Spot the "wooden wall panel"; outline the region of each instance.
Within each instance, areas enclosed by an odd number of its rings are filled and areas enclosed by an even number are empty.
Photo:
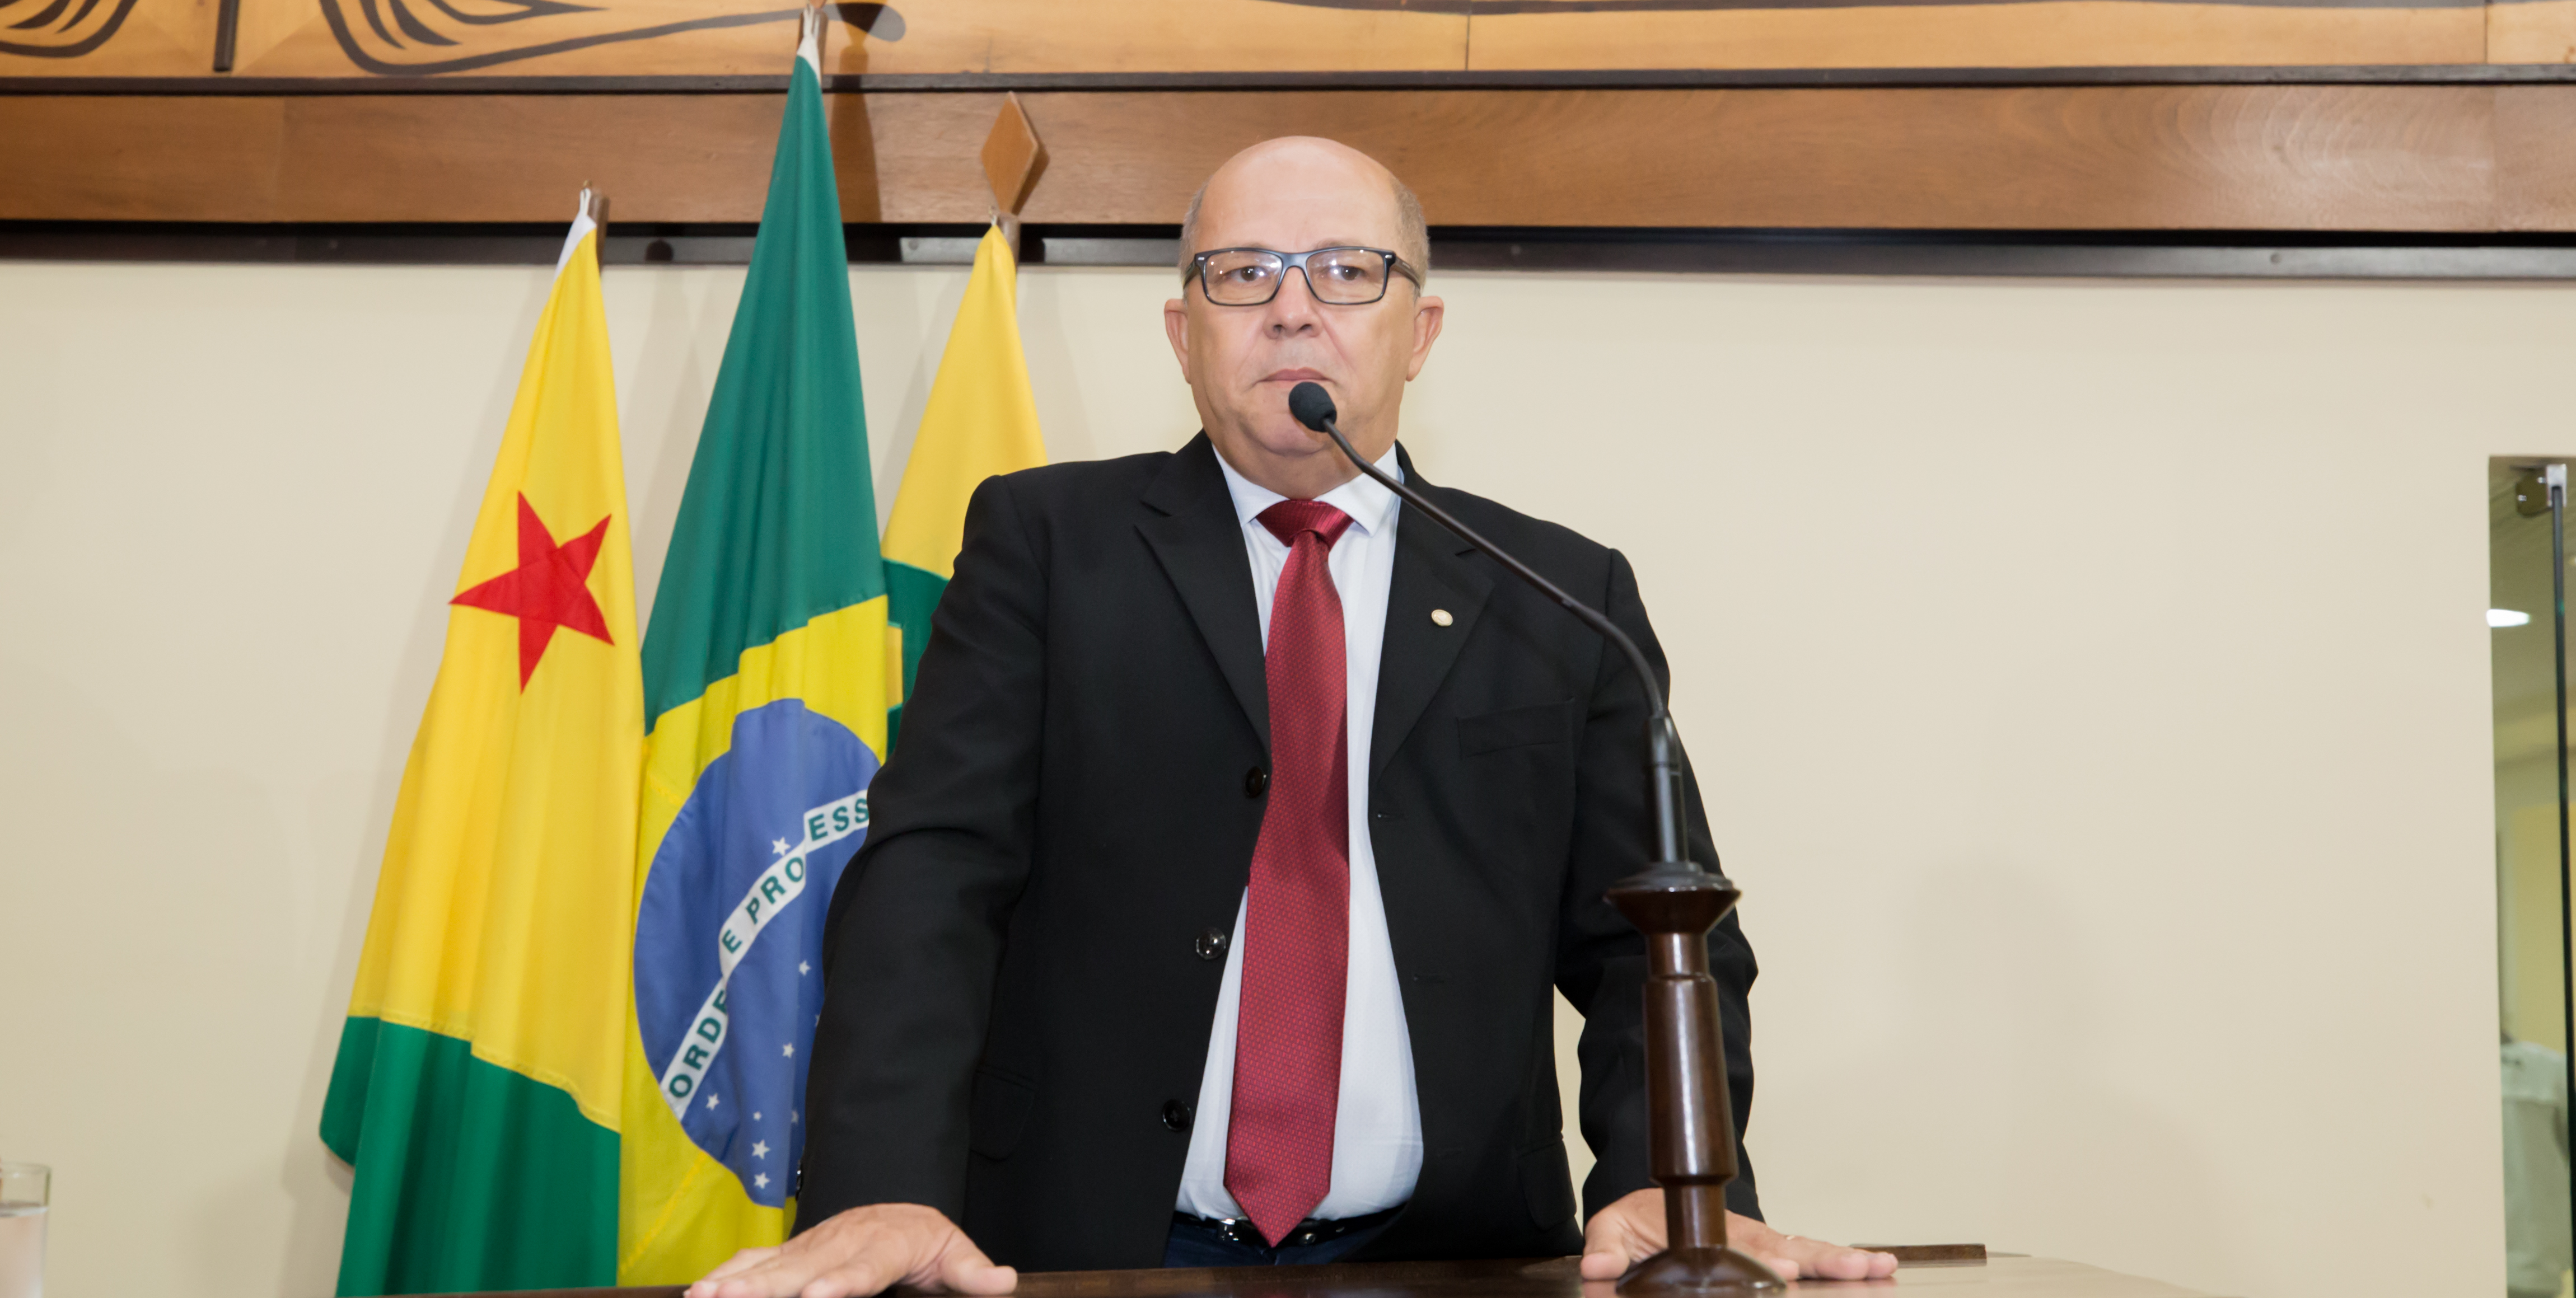
[[[0,99],[0,219],[69,219],[261,221],[274,219],[276,178],[280,164],[285,101],[273,98],[173,99],[80,97]]]
[[[1022,98],[1052,157],[1024,215],[1039,223],[1175,223],[1193,187],[1235,148],[1281,133],[1329,134],[1379,155],[1417,188],[1434,223],[1453,225],[2379,231],[2576,230],[2576,86],[2109,86],[1981,89],[1609,90],[1036,93]],[[749,222],[758,218],[782,99],[752,95],[0,97],[0,219],[257,221],[556,221],[584,178],[613,196],[621,221]],[[991,211],[976,158],[998,97],[958,93],[829,96],[846,219],[856,222],[982,222]]]
[[[992,202],[980,162],[980,150],[1002,104],[1000,94],[963,93],[919,95],[829,95],[845,219],[896,222],[981,222],[991,217]],[[1033,116],[1031,120],[1050,152],[1050,162],[1035,187],[1039,195],[1068,174],[1052,157],[1056,141],[1048,126]],[[1098,185],[1108,178],[1081,174],[1066,183],[1081,189]],[[864,165],[852,166],[861,152],[867,156]]]
[[[2516,232],[2576,231],[2576,94],[2534,93],[2535,87],[2499,87],[2495,123],[2500,229]]]
[[[1722,90],[1024,95],[1054,159],[1026,214],[1029,221],[1173,221],[1198,182],[1233,150],[1271,135],[1308,132],[1345,140],[1383,159],[1417,189],[1434,224],[1493,225],[2104,229],[2478,229],[2492,219],[2490,89],[2472,87],[2187,86],[1914,90]]]
[[[896,0],[892,5],[849,5],[826,41],[826,71],[843,73],[1100,72],[1199,70],[1312,71],[1463,69],[1468,17],[1397,9],[1317,8],[1274,0],[1137,0],[1076,4],[1060,0]],[[424,3],[409,7],[446,45],[380,35],[353,0],[246,0],[239,72],[244,75],[341,77],[370,72],[393,76],[471,72],[555,76],[780,74],[794,49],[794,0],[614,0],[504,23],[459,24]]]
[[[217,6],[204,0],[110,0],[72,5],[37,5],[31,0],[19,0],[0,23],[0,77],[204,77],[210,74],[217,27]]]
[[[2576,62],[2576,0],[2502,0],[2487,7],[2487,61],[2498,64],[2555,64]]]
[[[2576,0],[1936,0],[1862,4],[1818,0],[888,0],[844,0],[826,47],[827,72],[884,74],[1238,74],[1504,70],[1987,68],[2424,65],[2567,60],[2576,49]],[[777,75],[794,45],[796,0],[592,0],[576,5],[532,5],[520,0],[240,0],[231,73],[255,78],[369,78],[399,87],[453,74],[588,77]],[[13,21],[0,25],[0,78],[179,77],[215,85],[216,0],[103,0],[71,6],[9,0]]]
[[[2160,0],[2035,0],[2031,3],[1840,6],[1734,6],[1621,13],[1614,22],[1592,12],[1517,11],[1477,15],[1471,32],[1471,65],[1477,69],[1882,68],[2443,64],[2486,60],[2485,8],[2475,4],[2363,7],[2167,2]]]
[[[673,221],[756,221],[770,169],[783,99],[771,96],[658,97],[654,96],[473,96],[432,107],[405,97],[317,97],[284,99],[284,151],[272,221],[569,221],[572,196],[587,179],[615,200],[616,218]]]

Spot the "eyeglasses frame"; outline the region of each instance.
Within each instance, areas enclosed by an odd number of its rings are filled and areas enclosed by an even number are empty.
[[[1306,279],[1309,296],[1321,305],[1338,306],[1373,305],[1382,301],[1391,287],[1394,274],[1401,274],[1414,282],[1418,290],[1425,286],[1419,270],[1393,251],[1361,245],[1334,245],[1292,254],[1254,245],[1211,249],[1196,253],[1183,275],[1184,286],[1195,278],[1210,305],[1251,307],[1269,305],[1284,285],[1286,269],[1294,269]],[[1365,302],[1331,302],[1316,294],[1306,263],[1312,256],[1344,251],[1359,251],[1377,254],[1385,259],[1386,269],[1391,272],[1381,284],[1379,295]],[[1278,257],[1283,260],[1283,271],[1270,296],[1258,302],[1220,303],[1215,300],[1206,279],[1209,258],[1231,252],[1256,252]]]

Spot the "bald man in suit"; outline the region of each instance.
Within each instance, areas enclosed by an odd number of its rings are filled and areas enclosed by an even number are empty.
[[[1008,1292],[1016,1271],[1582,1254],[1585,1276],[1608,1279],[1663,1246],[1664,1209],[1646,1171],[1641,941],[1601,895],[1651,856],[1641,768],[1646,696],[1625,661],[1592,632],[1367,478],[1286,412],[1295,383],[1322,383],[1356,447],[1619,623],[1663,667],[1627,561],[1575,533],[1426,481],[1396,443],[1402,395],[1441,333],[1445,304],[1424,292],[1428,240],[1413,196],[1376,161],[1331,141],[1290,138],[1246,149],[1209,178],[1184,223],[1182,291],[1163,319],[1204,428],[1180,451],[1028,470],[983,483],[908,706],[903,744],[873,784],[871,836],[833,897],[826,1006],[815,1045],[797,1236],[781,1248],[747,1250],[692,1288],[691,1298],[848,1298],[899,1283],[965,1293]],[[1731,1238],[1787,1276],[1883,1277],[1895,1260],[1772,1231],[1747,1162],[1729,1194]],[[1564,1151],[1550,1030],[1555,989],[1585,1013],[1581,1128],[1596,1153],[1581,1227]],[[1738,1131],[1750,1115],[1749,948],[1732,916],[1710,935]],[[1693,788],[1691,852],[1716,859]]]

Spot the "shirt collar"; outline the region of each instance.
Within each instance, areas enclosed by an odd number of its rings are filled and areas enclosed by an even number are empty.
[[[1363,473],[1316,498],[1350,516],[1353,525],[1366,535],[1379,536],[1391,524],[1400,501],[1391,491]],[[1250,525],[1263,510],[1287,497],[1248,480],[1220,455],[1216,456],[1241,523]],[[1401,482],[1404,474],[1394,445],[1377,460],[1375,466]]]

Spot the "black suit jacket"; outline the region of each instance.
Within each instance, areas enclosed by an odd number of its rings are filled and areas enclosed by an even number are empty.
[[[1036,1270],[1159,1266],[1181,1175],[1224,963],[1203,936],[1231,931],[1263,813],[1268,714],[1258,614],[1242,529],[1205,435],[1176,452],[1051,466],[987,480],[973,496],[955,576],[940,602],[896,753],[872,784],[870,836],[832,897],[825,1003],[809,1082],[800,1225],[870,1202],[916,1202],[945,1210],[997,1261]],[[1600,1157],[1584,1189],[1592,1209],[1649,1184],[1643,1090],[1642,942],[1601,894],[1652,856],[1643,767],[1644,703],[1632,670],[1599,637],[1423,515],[1399,515],[1369,775],[1369,821],[1416,1070],[1424,1159],[1411,1202],[1361,1258],[1552,1256],[1580,1249],[1553,1063],[1551,986],[1583,1011],[1581,1129]],[[1620,623],[1664,670],[1628,564],[1613,550],[1474,496],[1424,483],[1406,459],[1405,473],[1436,501]],[[1712,937],[1736,1123],[1743,1128],[1752,1092],[1746,995],[1756,964],[1731,915]],[[1694,787],[1692,851],[1714,861]],[[1749,1161],[1729,1202],[1756,1211]]]

